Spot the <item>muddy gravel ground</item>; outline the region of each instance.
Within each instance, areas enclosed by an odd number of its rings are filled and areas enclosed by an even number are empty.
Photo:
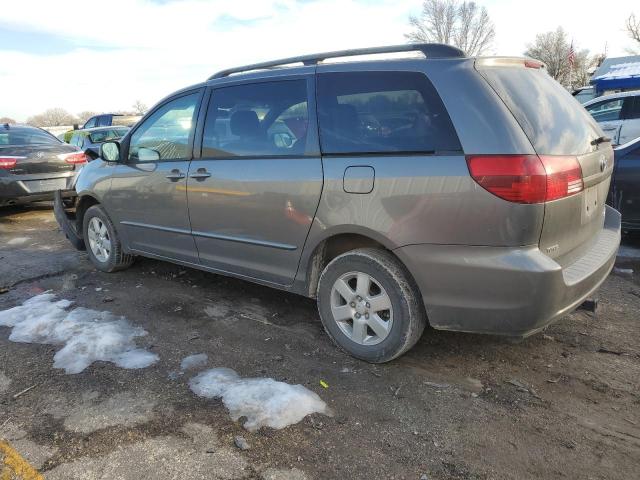
[[[9,287],[0,297],[0,309],[10,308],[47,289],[79,306],[112,312],[149,331],[138,343],[161,357],[153,367],[129,371],[100,361],[78,374],[68,375],[52,366],[57,346],[9,342],[10,328],[0,328],[0,439],[48,479],[238,479],[524,479],[557,478],[629,480],[640,476],[640,276],[630,270],[640,271],[639,240],[629,239],[617,271],[601,287],[598,312],[576,311],[542,333],[517,344],[501,338],[427,330],[415,349],[392,363],[376,366],[361,362],[339,351],[322,331],[314,301],[237,280],[141,258],[129,270],[113,274],[100,273],[91,266],[84,253],[74,251],[58,229],[49,206],[0,210],[0,287]],[[207,353],[207,367],[231,367],[244,376],[267,377],[304,386],[319,394],[333,411],[332,416],[316,414],[282,430],[263,428],[252,434],[232,420],[221,401],[198,398],[187,385],[197,371],[178,372],[185,355]],[[242,435],[250,447],[241,451],[233,440]]]

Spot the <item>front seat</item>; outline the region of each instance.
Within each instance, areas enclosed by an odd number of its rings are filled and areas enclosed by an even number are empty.
[[[256,112],[252,110],[238,110],[231,115],[229,127],[232,135],[239,137],[225,144],[223,149],[235,154],[249,154],[263,152],[266,146],[266,135],[262,131],[258,117]]]

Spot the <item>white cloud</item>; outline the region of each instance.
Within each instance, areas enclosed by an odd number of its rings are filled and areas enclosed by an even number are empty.
[[[137,98],[151,105],[177,88],[202,81],[217,70],[231,66],[300,54],[353,47],[403,43],[408,13],[416,0],[379,0],[370,5],[354,0],[331,0],[301,3],[290,0],[256,0],[229,2],[219,0],[174,2],[157,4],[136,0],[131,2],[109,1],[109,7],[92,13],[85,2],[44,2],[22,1],[0,10],[0,23],[69,37],[79,45],[112,46],[116,49],[78,48],[68,53],[40,55],[0,49],[0,65],[11,65],[16,68],[0,69],[0,83],[13,93],[4,99],[0,115],[16,116],[21,119],[50,107],[61,106],[73,112],[84,110],[106,111],[128,108]],[[94,24],[73,24],[67,12],[85,10]]]
[[[0,114],[24,119],[47,108],[60,106],[74,112],[85,110],[109,111],[129,108],[137,98],[151,105],[176,89],[205,80],[211,73],[226,67],[293,55],[336,49],[403,43],[409,13],[418,13],[421,0],[329,0],[303,1],[287,0],[194,0],[159,2],[144,0],[115,0],[105,3],[89,3],[79,0],[36,1],[8,2],[0,11],[0,28],[56,35],[77,46],[66,53],[43,54],[27,53],[18,45],[0,45],[0,83],[4,93]],[[487,6],[496,26],[497,34],[495,50],[498,54],[520,55],[537,33],[563,26],[579,47],[601,51],[607,41],[610,55],[624,54],[624,48],[632,45],[623,32],[624,20],[635,7],[636,0],[616,0],[614,9],[592,0],[573,1],[543,0],[524,2],[508,0],[479,0]]]

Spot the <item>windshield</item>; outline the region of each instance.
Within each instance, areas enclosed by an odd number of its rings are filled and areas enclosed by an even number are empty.
[[[0,130],[0,146],[44,145],[57,145],[61,143],[57,138],[45,131],[35,128],[11,127],[8,129]]]
[[[538,154],[549,155],[580,155],[588,152],[592,149],[591,142],[604,134],[595,121],[576,99],[542,69],[506,67],[487,67],[478,69],[510,110],[528,137]]]
[[[127,133],[128,129],[124,128],[118,128],[112,129],[104,130],[93,132],[89,135],[91,143],[101,143],[114,140],[117,140],[124,136]]]

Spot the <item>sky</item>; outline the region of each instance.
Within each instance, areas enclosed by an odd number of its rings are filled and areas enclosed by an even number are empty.
[[[82,0],[22,0],[4,2],[0,14],[0,114],[21,121],[48,108],[61,107],[71,112],[128,110],[137,99],[150,106],[177,89],[202,81],[219,69],[294,55],[331,50],[405,43],[404,33],[409,32],[408,15],[420,13],[422,0],[112,0],[99,2]],[[577,49],[586,48],[600,54],[607,47],[608,56],[622,56],[634,45],[624,32],[625,19],[634,11],[640,17],[640,3],[636,0],[611,0],[607,2],[588,0],[476,0],[486,7],[495,25],[496,37],[491,54],[521,55],[536,34],[563,26]]]

